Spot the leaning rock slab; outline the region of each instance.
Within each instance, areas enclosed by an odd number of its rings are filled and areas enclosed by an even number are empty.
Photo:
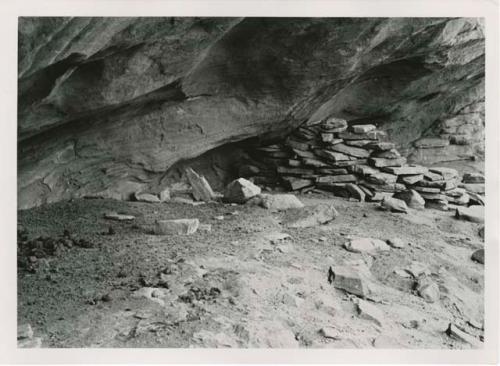
[[[446,332],[449,336],[469,344],[474,347],[478,348],[482,348],[484,346],[483,342],[471,335],[466,333],[453,324],[451,323],[450,323]]]
[[[357,306],[358,313],[360,317],[373,321],[379,326],[383,326],[384,322],[384,315],[382,311],[374,305],[368,302],[369,301],[359,300]]]
[[[262,194],[261,206],[264,208],[269,209],[273,211],[280,211],[287,210],[293,208],[301,208],[305,206],[295,195],[291,194],[273,194],[275,195],[267,194]]]
[[[186,168],[186,176],[192,188],[192,193],[195,200],[208,202],[214,200],[216,196],[210,185],[204,176],[200,175],[191,168]]]
[[[477,223],[484,223],[484,206],[476,205],[472,206],[466,207],[457,207],[455,216],[456,218]]]
[[[257,186],[248,180],[243,178],[239,178],[231,182],[226,188],[224,195],[224,201],[231,203],[244,203],[253,197],[261,193],[261,188]]]
[[[156,221],[154,228],[154,233],[157,235],[188,235],[192,234],[196,232],[198,228],[200,223],[198,219],[176,219],[172,220],[160,220]]]

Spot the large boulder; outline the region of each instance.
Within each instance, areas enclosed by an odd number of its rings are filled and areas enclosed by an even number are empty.
[[[249,181],[244,178],[238,178],[230,183],[226,188],[223,198],[225,202],[234,203],[238,203],[242,204],[246,202],[253,197],[261,193],[261,188]]]

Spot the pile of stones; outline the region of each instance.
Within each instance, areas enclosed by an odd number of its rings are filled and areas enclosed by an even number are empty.
[[[249,163],[240,167],[239,174],[258,185],[282,188],[303,193],[317,189],[332,192],[336,195],[361,201],[381,201],[385,198],[392,197],[403,200],[411,207],[418,208],[429,207],[447,210],[449,203],[457,205],[483,204],[484,184],[484,176],[472,174],[464,177],[464,181],[460,185],[458,172],[454,169],[442,167],[427,168],[423,166],[407,164],[406,158],[401,156],[394,143],[388,141],[386,133],[369,124],[348,126],[347,120],[336,118],[328,118],[322,122],[312,125],[299,127],[281,144],[257,147],[248,152],[250,158]]]

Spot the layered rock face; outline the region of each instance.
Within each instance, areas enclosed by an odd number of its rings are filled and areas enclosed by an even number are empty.
[[[191,158],[208,169],[223,170],[227,161],[238,157],[238,150],[229,144],[257,136],[264,141],[284,137],[301,124],[321,120],[333,115],[355,124],[369,121],[385,131],[410,161],[427,164],[473,158],[481,160],[484,155],[484,35],[482,22],[478,19],[448,18],[319,18],[310,19],[209,18],[21,18],[19,22],[18,167],[18,208],[26,208],[49,202],[92,194],[121,198],[139,190],[153,189],[166,185],[173,176],[173,169]],[[224,173],[209,174],[201,170],[215,187],[223,181]]]

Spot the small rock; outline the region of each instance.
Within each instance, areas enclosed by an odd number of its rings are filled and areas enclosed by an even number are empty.
[[[287,210],[283,222],[287,227],[300,228],[312,227],[325,224],[335,219],[338,215],[338,213],[332,205],[322,203],[314,206],[308,206],[298,209],[293,209]]]
[[[417,286],[417,291],[422,298],[427,302],[431,303],[435,302],[439,300],[440,296],[439,286],[434,282],[427,277],[422,277],[424,278],[419,279]]]
[[[273,194],[275,195],[267,194],[263,194],[262,197],[261,206],[267,209],[274,211],[280,211],[287,210],[293,208],[301,208],[305,206],[295,195],[291,194]]]
[[[471,259],[479,263],[484,264],[484,249],[478,249],[472,254]]]
[[[407,190],[402,192],[398,192],[394,194],[394,198],[400,199],[404,201],[407,205],[409,207],[415,209],[424,209],[425,207],[425,201],[423,197],[416,191],[412,189]]]
[[[366,238],[359,238],[348,241],[345,245],[345,248],[349,251],[356,253],[369,252],[384,251],[389,250],[389,246],[383,241],[378,239]]]
[[[330,267],[328,277],[329,282],[336,288],[341,289],[349,293],[362,297],[367,297],[370,293],[370,289],[367,281],[363,277],[363,276],[355,267],[351,266],[337,266],[333,267]]]
[[[19,349],[20,348],[41,348],[42,346],[42,339],[38,337],[31,339],[27,339],[19,340],[17,345]]]
[[[402,239],[398,238],[390,238],[392,239],[388,239],[387,242],[389,245],[390,246],[394,248],[402,248],[406,247],[406,244]]]
[[[382,311],[374,305],[368,302],[363,300],[359,300],[357,305],[358,315],[363,318],[374,321],[378,326],[383,326],[384,320],[384,315]]]
[[[485,180],[484,175],[483,175],[479,173],[465,173],[463,176],[462,182],[465,183],[485,183]]]
[[[214,219],[217,220],[221,221],[224,220],[224,216],[222,215],[217,215],[219,216],[215,216]]]
[[[268,240],[273,244],[277,244],[287,239],[291,238],[289,234],[278,232],[271,232],[273,233],[266,234],[265,237]]]
[[[248,180],[243,178],[239,178],[231,182],[226,188],[224,195],[224,201],[232,203],[244,203],[253,197],[261,193],[261,188],[257,186]]]
[[[148,193],[142,193],[136,192],[134,195],[135,200],[139,202],[154,203],[160,203],[160,199],[158,196]]]
[[[478,223],[484,223],[484,206],[476,205],[475,206],[463,207],[457,207],[455,217],[459,219],[465,220]]]
[[[336,328],[327,326],[322,328],[319,331],[320,335],[321,335],[326,338],[335,339],[339,339],[341,338],[340,333]]]
[[[198,229],[198,230],[207,232],[211,232],[212,228],[212,225],[210,224],[201,224],[200,222]]]
[[[160,220],[156,221],[154,229],[154,233],[157,235],[188,235],[192,234],[196,232],[199,226],[199,219],[175,219],[173,220]]]
[[[159,194],[160,203],[161,202],[166,202],[170,200],[171,198],[170,190],[167,186],[166,188],[162,190]]]
[[[408,209],[408,208],[405,202],[399,199],[393,198],[384,197],[384,198],[381,203],[381,207],[386,210],[390,210],[392,212],[407,213]]]
[[[17,339],[19,340],[28,339],[32,339],[34,334],[34,333],[30,324],[22,324],[24,325],[19,325],[17,329]]]
[[[399,276],[405,278],[412,278],[412,275],[406,271],[401,269],[395,269],[393,272]]]
[[[350,197],[352,197],[361,202],[365,201],[366,194],[365,194],[363,190],[359,188],[360,187],[355,184],[351,183],[347,183],[345,186],[346,189],[349,193]]]
[[[366,133],[372,131],[376,129],[376,126],[371,124],[368,124],[364,125],[355,125],[351,126],[351,130],[355,133]]]
[[[448,201],[446,200],[438,199],[440,200],[427,200],[425,204],[425,208],[438,210],[443,211],[448,211],[449,209]]]
[[[104,216],[107,219],[119,221],[130,221],[135,219],[135,216],[130,215],[126,215],[120,214],[113,212],[109,213],[105,213]]]
[[[430,275],[430,271],[428,267],[426,265],[416,261],[413,261],[408,268],[404,269],[414,277],[417,278],[421,275]]]
[[[482,342],[473,336],[466,333],[453,324],[451,323],[450,323],[447,330],[446,331],[447,335],[454,338],[469,344],[474,347],[478,348],[482,348],[484,346],[483,342]]]

